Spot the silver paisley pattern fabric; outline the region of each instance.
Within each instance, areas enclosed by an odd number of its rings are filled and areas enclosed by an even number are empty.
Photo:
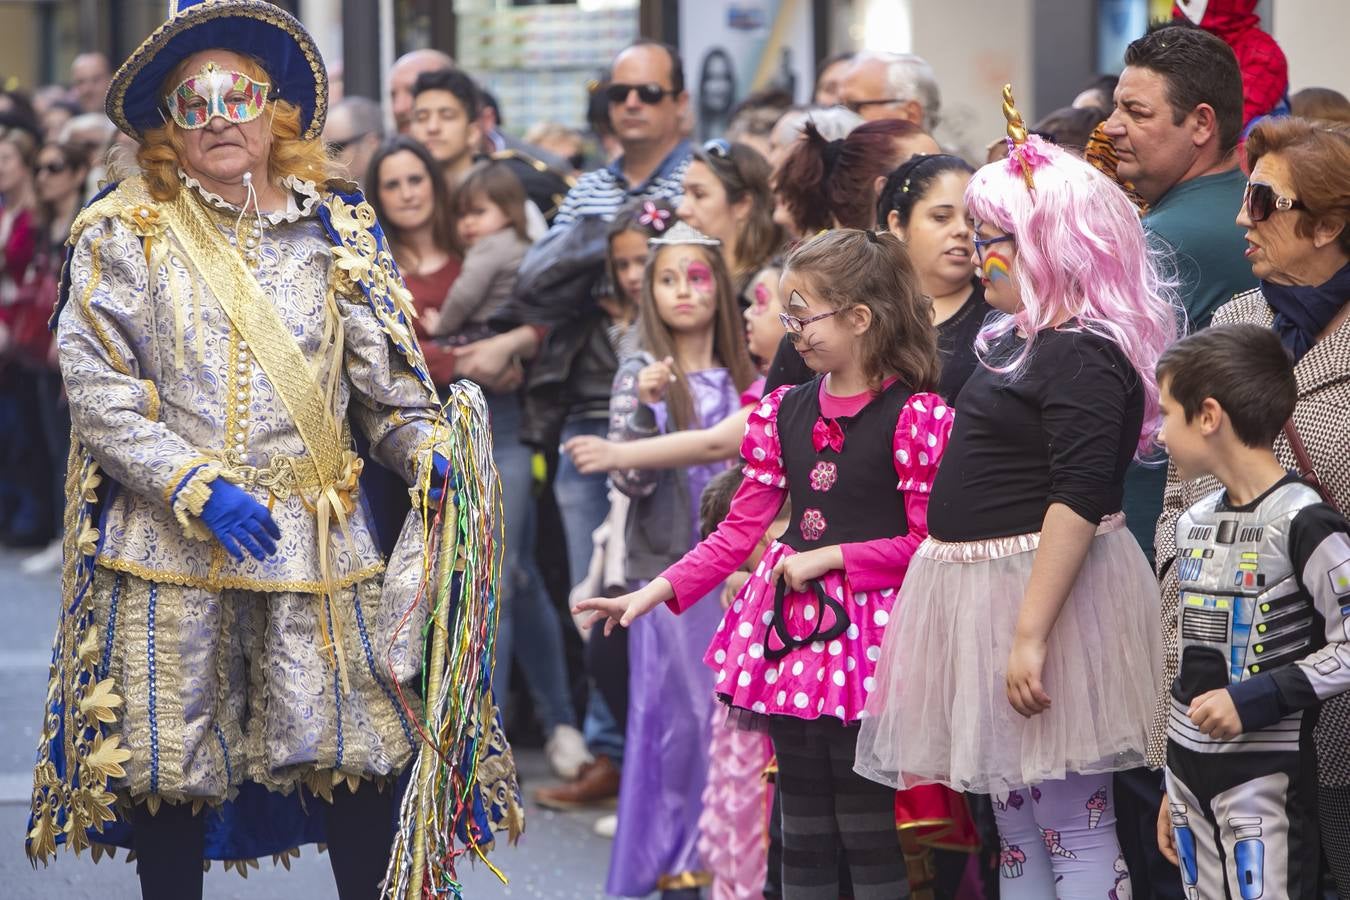
[[[57,340],[76,434],[108,474],[121,485],[108,510],[97,564],[152,580],[188,585],[268,591],[320,591],[317,521],[302,491],[272,502],[272,513],[283,535],[276,554],[268,559],[234,561],[214,542],[193,538],[177,525],[168,499],[191,466],[236,451],[243,465],[266,468],[276,457],[301,457],[306,449],[288,412],[207,286],[193,279],[170,232],[152,241],[169,243],[161,265],[151,273],[141,238],[120,218],[109,218],[88,227],[77,242],[70,265],[71,299],[60,317]],[[335,420],[351,420],[368,436],[375,459],[412,481],[418,449],[429,441],[439,411],[378,324],[365,299],[353,288],[334,297],[344,334],[342,376],[338,386]],[[306,355],[321,363],[330,278],[336,278],[329,240],[316,216],[266,226],[255,276]],[[383,564],[363,506],[358,504],[347,531],[336,536],[333,570],[341,587],[378,574]],[[225,246],[238,220],[237,212],[214,211]],[[269,503],[267,488],[246,487],[259,502]]]
[[[344,530],[333,526],[334,595],[324,598],[313,492],[298,484],[240,483],[257,501],[269,506],[282,535],[274,557],[234,561],[205,531],[183,528],[170,502],[193,468],[207,462],[230,471],[275,470],[277,461],[304,456],[306,447],[281,398],[222,309],[170,230],[154,228],[154,209],[112,214],[85,227],[71,253],[70,299],[59,318],[57,338],[75,435],[115,484],[101,522],[92,597],[100,679],[110,678],[125,703],[109,728],[132,755],[110,787],[123,794],[219,802],[246,779],[283,792],[303,781],[322,794],[337,776],[380,778],[396,775],[412,757],[419,702],[412,688],[421,664],[421,630],[427,616],[416,600],[423,567],[421,523],[416,510],[409,514],[387,569],[360,501]],[[434,400],[381,329],[367,301],[336,266],[311,185],[290,185],[299,192],[287,214],[259,221],[200,194],[221,234],[222,253],[257,250],[244,258],[322,385],[327,371],[338,373],[332,394],[334,419],[362,430],[376,459],[412,483],[426,463],[440,416]],[[340,638],[349,686],[341,685],[326,634]]]

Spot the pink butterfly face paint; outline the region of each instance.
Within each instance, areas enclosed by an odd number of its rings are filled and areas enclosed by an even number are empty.
[[[691,292],[701,299],[705,299],[715,292],[713,275],[710,268],[704,263],[699,261],[687,261],[685,265],[685,276]]]
[[[768,312],[769,306],[773,298],[770,290],[765,282],[761,281],[754,284],[752,309],[756,315],[762,315]]]

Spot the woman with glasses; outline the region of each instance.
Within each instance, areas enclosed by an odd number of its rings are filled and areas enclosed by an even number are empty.
[[[1350,509],[1350,325],[1350,174],[1350,125],[1287,118],[1265,120],[1255,127],[1245,145],[1251,175],[1235,223],[1246,232],[1246,257],[1261,285],[1216,310],[1213,325],[1253,323],[1274,329],[1296,361],[1298,400],[1289,427],[1275,445],[1283,464],[1304,474],[1313,473],[1341,511]],[[1319,784],[1318,811],[1325,848],[1341,897],[1350,894],[1350,701],[1342,695],[1323,704],[1316,732]],[[1163,579],[1163,622],[1174,620],[1178,600],[1174,524],[1180,513],[1218,486],[1210,477],[1182,483],[1173,469],[1170,473],[1157,535],[1157,565]],[[1177,661],[1174,632],[1164,629],[1167,685],[1176,674]],[[1289,443],[1295,434],[1307,452],[1304,459]],[[1159,697],[1160,714],[1166,716],[1168,697]]]
[[[684,194],[678,209],[678,216],[696,229],[720,241],[737,295],[742,295],[760,268],[781,249],[783,234],[773,220],[773,201],[769,184],[771,171],[766,160],[749,145],[714,138],[695,151],[684,177]],[[742,296],[742,306],[748,305],[748,300]]]
[[[1002,314],[986,323],[977,340],[980,363],[961,391],[951,442],[931,489],[928,539],[917,549],[883,642],[875,684],[858,739],[856,771],[896,788],[936,782],[963,791],[992,794],[1001,845],[1000,894],[1006,900],[1102,898],[1121,889],[1111,772],[1143,763],[1160,654],[1157,583],[1121,512],[1125,470],[1133,458],[1152,453],[1159,419],[1154,363],[1175,334],[1176,309],[1133,206],[1117,187],[1085,162],[1025,131],[1006,91],[1011,157],[978,170],[966,191],[965,200],[976,223],[976,257],[988,303]]]

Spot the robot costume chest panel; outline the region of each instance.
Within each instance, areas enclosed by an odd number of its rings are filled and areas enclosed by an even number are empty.
[[[1238,510],[1226,508],[1220,491],[1188,510],[1177,522],[1181,669],[1173,690],[1182,703],[1205,691],[1226,686],[1292,662],[1308,654],[1317,635],[1313,601],[1297,580],[1288,551],[1290,526],[1299,511],[1320,499],[1314,489],[1295,481],[1276,488],[1255,505]]]

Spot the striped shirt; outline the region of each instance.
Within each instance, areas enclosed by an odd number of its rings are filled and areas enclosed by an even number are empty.
[[[644,183],[631,187],[622,173],[622,156],[608,166],[583,175],[567,194],[553,222],[552,230],[568,227],[582,218],[598,216],[610,221],[626,203],[636,199],[663,199],[677,205],[683,194],[683,178],[691,158],[692,146],[688,141],[681,141],[668,155]]]

